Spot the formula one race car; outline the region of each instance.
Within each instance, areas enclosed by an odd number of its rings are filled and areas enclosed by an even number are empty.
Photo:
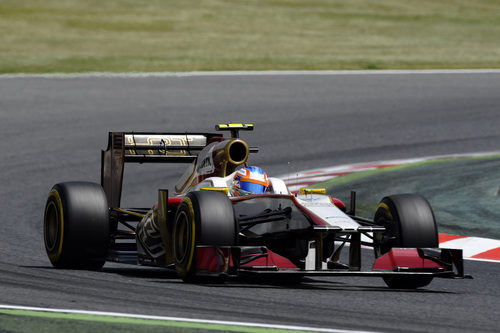
[[[175,269],[183,280],[188,281],[246,275],[289,277],[318,276],[381,276],[388,286],[394,288],[416,288],[428,285],[434,277],[451,278],[464,278],[462,250],[438,249],[438,233],[433,211],[425,198],[414,194],[391,195],[382,199],[372,220],[355,216],[355,193],[351,192],[351,200],[349,209],[339,200],[325,194],[325,190],[304,188],[298,193],[290,193],[282,179],[270,177],[265,179],[265,192],[236,194],[232,185],[239,170],[247,167],[249,154],[259,151],[239,138],[239,130],[253,130],[252,124],[223,124],[215,126],[217,131],[230,131],[230,137],[225,137],[220,133],[134,133],[110,132],[107,150],[102,152],[101,184],[85,182],[69,182],[56,184],[49,193],[44,214],[44,236],[46,251],[51,262],[56,268],[101,269],[106,261],[155,266]],[[173,195],[166,189],[158,189],[158,202],[151,208],[120,208],[124,165],[129,162],[146,163],[189,163],[186,171],[172,191]],[[376,259],[370,271],[361,271],[362,246],[373,247]],[[340,258],[344,248],[349,251]]]

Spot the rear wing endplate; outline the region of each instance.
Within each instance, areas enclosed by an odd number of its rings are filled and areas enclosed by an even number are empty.
[[[106,194],[109,207],[119,207],[120,205],[123,177],[124,164],[129,162],[136,163],[189,163],[194,161],[199,153],[213,137],[223,137],[223,134],[205,133],[145,133],[123,132],[109,132],[108,143],[107,149],[103,151],[101,155],[101,184]]]

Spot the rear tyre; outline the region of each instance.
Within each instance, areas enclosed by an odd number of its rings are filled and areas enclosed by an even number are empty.
[[[67,182],[54,185],[48,196],[45,208],[44,221],[44,241],[47,254],[53,266],[57,268],[70,268],[96,270],[101,269],[104,264],[107,252],[109,240],[109,214],[106,196],[102,188],[99,184],[87,182]]]
[[[237,235],[237,231],[232,203],[228,197],[222,193],[210,191],[195,191],[187,194],[179,206],[176,213],[173,231],[173,252],[176,269],[180,277],[187,282],[193,282],[197,280],[196,277],[197,265],[196,246],[200,245],[223,246],[231,246],[236,245]]]
[[[415,194],[401,194],[385,197],[383,198],[377,208],[374,219],[375,223],[386,228],[382,238],[375,241],[374,248],[376,258],[390,251],[393,247],[406,248],[434,248],[439,246],[437,227],[433,211],[427,200],[422,196]],[[432,281],[432,277],[402,277],[392,277],[383,279],[390,288],[397,288],[414,289],[428,285]]]

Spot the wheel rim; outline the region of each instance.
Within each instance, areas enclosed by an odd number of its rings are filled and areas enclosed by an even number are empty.
[[[45,219],[45,242],[48,252],[52,252],[55,250],[60,233],[60,228],[59,221],[58,210],[54,202],[50,201],[47,206],[46,210]]]
[[[187,216],[185,212],[181,211],[179,214],[175,225],[174,252],[176,262],[180,263],[184,261],[184,259],[188,256],[190,248],[191,232],[189,225],[189,221]]]
[[[386,228],[381,238],[376,241],[374,245],[374,249],[375,257],[377,258],[388,252],[392,248],[392,244],[391,238],[394,237],[394,233],[392,224],[395,223],[394,219],[389,207],[385,203],[381,203],[378,207],[374,219],[375,224]]]

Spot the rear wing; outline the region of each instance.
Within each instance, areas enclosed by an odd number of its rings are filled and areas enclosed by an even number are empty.
[[[101,184],[106,194],[109,207],[120,207],[124,165],[126,163],[190,163],[194,161],[199,153],[207,144],[213,138],[222,138],[223,134],[205,133],[145,133],[123,132],[109,132],[108,143],[107,149],[101,153]]]

